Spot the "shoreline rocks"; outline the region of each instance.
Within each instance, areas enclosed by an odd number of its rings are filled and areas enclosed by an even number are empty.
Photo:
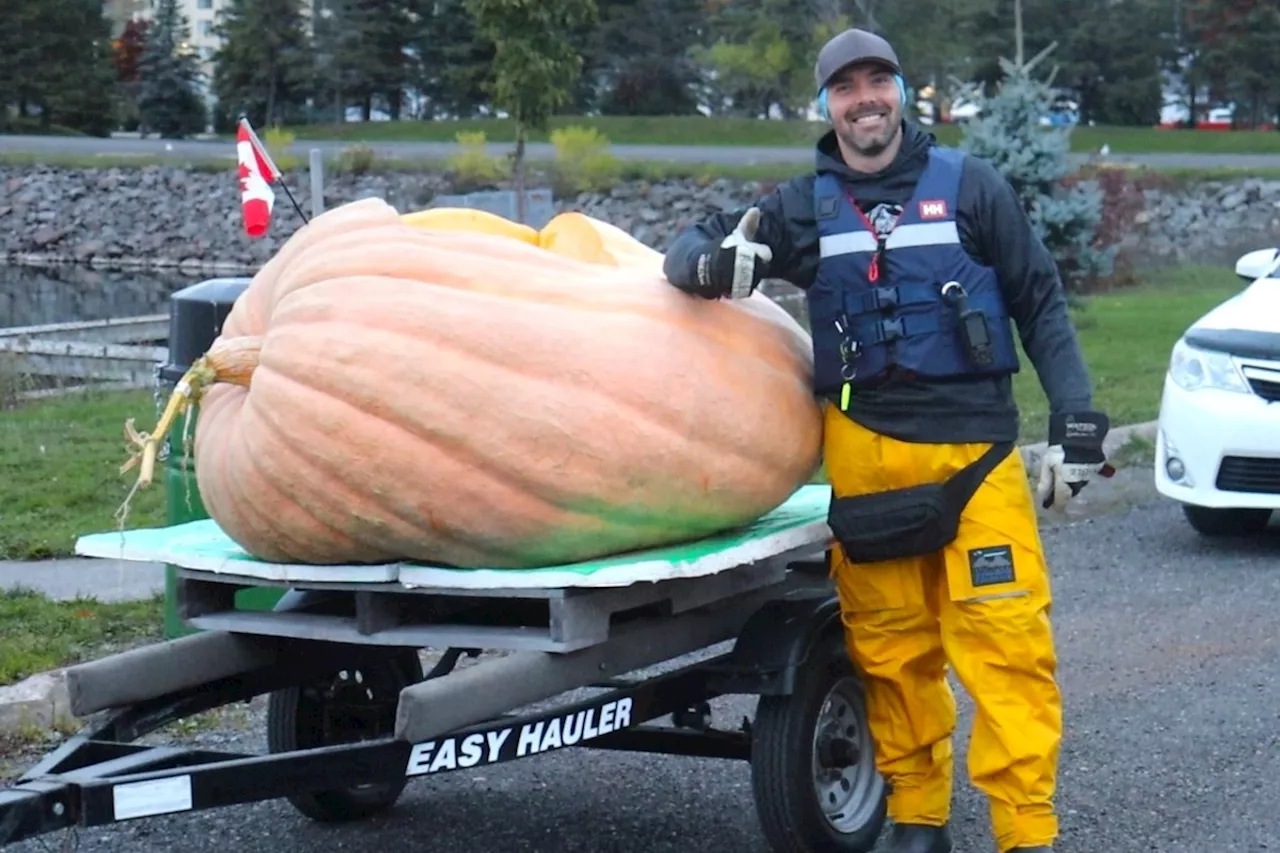
[[[250,275],[304,222],[284,193],[278,193],[270,233],[256,241],[242,233],[239,191],[234,171],[213,173],[154,165],[131,169],[0,168],[0,256],[7,265],[34,267],[77,266],[96,270],[173,272],[185,275]],[[1280,227],[1280,181],[1246,178],[1236,182],[1207,182],[1180,188],[1144,189],[1138,205],[1129,200],[1121,248],[1137,264],[1230,263],[1243,251],[1272,243],[1274,230]],[[554,211],[577,210],[615,224],[660,251],[679,228],[712,212],[745,205],[771,188],[762,183],[721,179],[707,182],[691,178],[623,183],[608,191],[555,198]],[[379,173],[327,177],[324,200],[327,208],[369,196],[382,197],[403,213],[427,208],[437,196],[457,191],[445,175],[428,173]],[[302,210],[311,210],[306,173],[294,173],[285,180]]]

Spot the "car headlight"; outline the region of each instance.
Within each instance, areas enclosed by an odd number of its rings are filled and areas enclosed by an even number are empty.
[[[1181,339],[1174,345],[1169,370],[1170,378],[1180,387],[1189,391],[1207,388],[1248,393],[1249,389],[1230,356],[1222,353],[1193,348]]]

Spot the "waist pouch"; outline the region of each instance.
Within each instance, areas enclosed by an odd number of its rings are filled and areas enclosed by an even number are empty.
[[[994,445],[978,459],[942,483],[931,483],[879,493],[849,497],[833,497],[828,511],[828,525],[850,560],[861,564],[924,555],[938,551],[955,540],[962,512],[985,479],[1013,449],[1012,441]]]

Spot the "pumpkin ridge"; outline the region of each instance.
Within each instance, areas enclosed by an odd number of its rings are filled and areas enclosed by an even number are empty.
[[[211,513],[216,512],[230,534],[234,531],[233,538],[240,540],[247,538],[255,542],[270,541],[276,543],[274,552],[253,549],[257,558],[286,560],[291,552],[287,549],[282,551],[278,543],[282,539],[287,541],[293,538],[292,533],[283,529],[278,530],[272,525],[273,517],[270,513],[263,516],[253,498],[254,492],[247,488],[239,470],[243,463],[239,461],[242,457],[227,452],[213,456],[219,469],[217,481],[226,489],[225,493],[207,496],[203,477],[200,481],[202,497]],[[234,421],[239,412],[229,409],[224,411]],[[202,425],[204,433],[208,433],[210,424],[207,418]],[[262,517],[269,520],[265,528],[261,521]],[[198,459],[207,457],[197,451]],[[203,430],[197,430],[198,437]]]
[[[417,422],[407,417],[392,417],[386,414],[370,415],[360,400],[351,398],[338,386],[326,386],[322,389],[310,383],[307,378],[273,370],[274,375],[297,384],[325,398],[326,403],[337,403],[402,431],[411,437],[424,441],[450,457],[460,467],[472,472],[484,472],[490,479],[490,486],[502,488],[516,496],[541,503],[545,509],[556,510],[584,521],[602,522],[600,515],[575,509],[571,504],[584,496],[573,492],[548,490],[542,481],[527,477],[521,477],[487,456],[466,452],[461,439],[442,433],[424,433]],[[647,516],[643,525],[632,524],[627,526],[642,528],[661,521],[662,517],[654,518]],[[341,471],[331,468],[330,473],[336,477]]]
[[[279,507],[287,507],[297,499],[262,474],[262,469],[249,447],[253,439],[251,433],[247,438],[241,421],[253,395],[245,395],[240,401],[228,401],[227,417],[239,427],[231,432],[248,452],[219,454],[223,476],[220,481],[229,487],[227,503],[239,509],[235,520],[241,535],[256,543],[267,541],[272,543],[273,552],[258,550],[259,556],[284,561],[295,560],[315,551],[308,546],[307,530],[299,530],[293,525],[279,523]],[[283,494],[287,502],[277,503],[270,500],[269,493]],[[350,537],[344,534],[339,541],[339,545]],[[254,489],[249,489],[246,483],[254,482]]]
[[[289,503],[296,504],[306,518],[317,526],[334,531],[339,541],[346,540],[348,552],[354,552],[357,547],[365,551],[364,559],[382,561],[394,558],[394,552],[386,547],[388,534],[398,541],[413,540],[420,532],[419,519],[396,512],[389,507],[382,507],[385,514],[402,525],[402,530],[365,531],[364,527],[381,528],[392,525],[365,517],[364,524],[349,528],[336,527],[332,519],[343,515],[341,508],[361,505],[363,494],[341,475],[345,469],[334,465],[333,460],[304,453],[298,445],[284,439],[294,425],[281,421],[275,409],[255,403],[252,394],[246,404],[252,407],[264,429],[246,430],[242,422],[240,432],[249,434],[251,442],[262,442],[253,446],[246,442],[245,451],[240,457],[253,468],[256,475],[287,496]],[[313,471],[311,479],[323,484],[322,488],[308,489],[302,480],[295,478],[291,484],[282,482],[278,468],[262,460],[282,460],[287,458],[300,462],[292,471]],[[276,380],[292,381],[274,372],[270,376]],[[294,548],[294,556],[305,550]]]
[[[294,264],[308,262],[316,253],[323,255],[325,247],[331,242],[341,240],[368,240],[367,231],[383,228],[400,220],[394,208],[381,199],[364,199],[323,213],[298,229],[271,257],[254,276],[248,289],[252,304],[246,304],[245,311],[249,316],[242,319],[234,308],[224,325],[224,333],[238,333],[242,322],[257,320],[261,325],[249,323],[246,332],[261,335],[268,324],[274,305],[288,293],[287,273]]]
[[[611,407],[629,412],[670,438],[672,447],[693,446],[687,455],[705,459],[710,455],[727,456],[738,464],[756,468],[767,448],[756,445],[737,446],[716,441],[714,437],[685,429],[672,421],[682,413],[672,410],[659,417],[660,408],[647,408],[635,402],[607,394],[596,386],[576,389],[579,394],[596,393]],[[513,374],[523,383],[529,383],[556,389],[556,379],[525,374],[485,355],[435,339],[425,341],[386,322],[368,330],[382,337],[396,337],[448,351],[461,358],[479,362],[497,371]],[[575,499],[577,493],[560,489],[515,470],[497,470],[493,460],[467,452],[467,461],[488,471],[496,480],[507,480],[534,490],[552,505],[562,509],[569,509],[562,501]],[[401,415],[394,418],[385,412],[378,415],[380,420],[397,426],[416,438],[439,445],[453,456],[466,450],[465,439],[461,437],[446,438],[443,434],[423,431],[423,426]],[[330,373],[324,393],[359,411],[367,411],[362,401],[349,395],[366,393],[367,384],[360,381],[356,372],[341,376]],[[305,329],[307,335],[318,335],[323,322],[308,322]],[[306,382],[315,390],[321,390],[299,375],[290,375],[291,380]],[[328,321],[337,329],[346,324],[343,320]],[[333,338],[349,339],[353,336],[334,333]],[[791,455],[784,449],[782,462]],[[278,332],[287,325],[272,326]],[[397,349],[388,343],[388,349]]]
[[[336,483],[363,497],[357,504],[368,504],[371,495],[360,493],[348,479],[349,475],[361,473],[343,464],[345,459],[303,452],[298,445],[290,449],[303,460],[304,465],[312,467],[325,483],[325,489],[311,493],[312,500],[329,498]],[[332,387],[319,388],[306,380],[318,376],[310,373],[306,379],[268,368],[259,368],[270,370],[272,377],[292,384],[323,400],[325,405],[338,406],[372,417],[364,408],[345,398]],[[457,543],[459,550],[492,555],[496,553],[519,558],[521,551],[517,546],[505,547],[496,542],[485,541],[482,547],[462,531],[433,525],[431,529],[439,533],[448,531],[445,537]],[[409,528],[404,539],[411,540],[422,532],[423,515],[417,512],[407,514],[392,501],[376,498],[376,510],[404,523]],[[491,475],[490,491],[503,492],[509,506],[518,505],[519,500],[535,501],[550,509],[560,509],[539,496],[521,490],[512,484],[510,478]],[[300,432],[297,423],[283,424],[272,419],[273,431]],[[417,438],[423,437],[403,428],[401,424],[379,417],[378,419]],[[339,507],[354,505],[350,502],[333,503],[333,514],[341,513]],[[425,484],[420,487],[428,492],[434,490],[434,484]],[[460,468],[475,472],[475,467],[459,464]],[[599,521],[595,518],[584,517],[584,521]],[[348,530],[348,534],[355,537],[354,531]]]
[[[307,279],[304,285],[291,285],[276,306],[317,285],[326,285],[351,279],[389,279],[417,286],[427,285],[496,298],[503,303],[517,298],[559,308],[604,310],[613,313],[641,313],[658,318],[671,325],[664,305],[655,306],[637,290],[641,287],[669,290],[668,301],[688,300],[690,332],[704,337],[722,322],[706,323],[708,313],[730,312],[752,324],[772,328],[784,327],[791,337],[804,329],[780,308],[771,318],[754,306],[750,308],[692,301],[698,299],[675,291],[661,276],[630,268],[610,267],[578,263],[580,275],[589,279],[588,285],[564,283],[577,276],[567,274],[563,264],[573,261],[516,241],[502,241],[489,247],[500,249],[513,242],[542,261],[532,276],[530,265],[503,252],[485,259],[482,273],[472,273],[476,257],[452,245],[435,245],[418,239],[396,240],[371,247],[367,239],[353,239],[351,246],[328,246],[322,255],[301,258],[282,275]],[[400,273],[406,268],[432,271],[430,280]],[[738,337],[721,328],[719,343],[733,345]],[[799,353],[803,350],[798,339],[793,348]]]
[[[803,374],[809,368],[808,344],[797,337],[798,323],[795,329],[757,313],[743,311],[739,316],[750,320],[753,334],[735,334],[726,317],[690,318],[689,322],[672,323],[668,312],[646,300],[638,300],[638,306],[616,301],[587,301],[582,296],[569,293],[553,300],[527,296],[519,292],[501,291],[501,284],[494,284],[491,290],[402,277],[375,274],[332,277],[302,290],[295,291],[278,306],[270,321],[273,328],[295,322],[309,324],[335,316],[346,288],[359,292],[362,310],[384,305],[392,309],[385,317],[395,320],[394,308],[404,296],[391,288],[438,288],[449,293],[447,298],[508,311],[507,303],[521,301],[558,312],[578,311],[628,320],[643,318],[664,332],[677,333],[692,346],[710,346],[750,360],[754,369],[769,371],[771,377],[803,385],[795,376]]]

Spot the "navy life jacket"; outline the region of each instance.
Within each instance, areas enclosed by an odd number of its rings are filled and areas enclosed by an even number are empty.
[[[855,387],[874,383],[895,367],[925,379],[973,378],[1017,373],[1019,366],[1012,328],[994,269],[978,263],[961,246],[955,216],[965,153],[959,150],[930,147],[928,165],[896,225],[882,243],[868,219],[836,176],[823,173],[815,178],[814,203],[820,241],[820,260],[814,282],[806,294],[814,347],[815,392],[828,396],[847,385]]]

